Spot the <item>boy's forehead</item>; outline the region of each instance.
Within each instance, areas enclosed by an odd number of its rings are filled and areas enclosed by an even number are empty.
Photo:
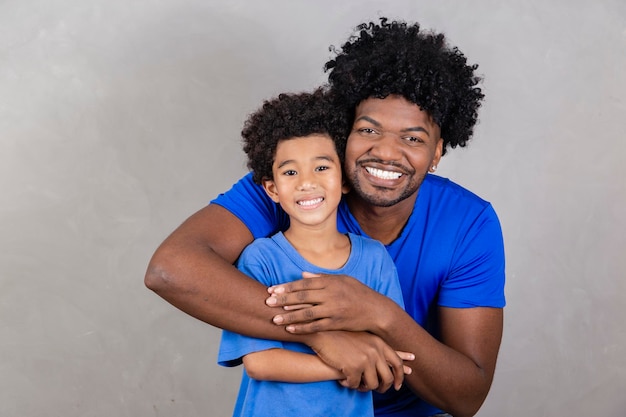
[[[335,143],[328,134],[311,134],[313,135],[291,137],[279,141],[276,150],[276,157],[287,154],[294,158],[307,157],[312,152],[317,152],[337,154]]]

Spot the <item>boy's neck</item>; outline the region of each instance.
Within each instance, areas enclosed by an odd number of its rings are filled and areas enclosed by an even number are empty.
[[[351,249],[351,244],[348,236],[340,233],[337,229],[335,224],[331,226],[310,228],[300,224],[296,224],[292,223],[289,229],[284,232],[285,237],[300,255],[312,264],[325,269],[338,269],[345,265],[350,255]]]

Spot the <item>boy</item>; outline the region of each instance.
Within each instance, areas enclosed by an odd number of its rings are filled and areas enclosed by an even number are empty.
[[[394,264],[383,245],[376,241],[351,234],[342,234],[337,229],[337,206],[347,189],[342,180],[341,156],[345,145],[347,122],[341,112],[331,106],[329,99],[320,89],[311,94],[283,95],[264,103],[261,109],[250,117],[243,128],[244,148],[255,183],[261,184],[272,201],[279,204],[289,218],[290,228],[269,238],[257,239],[244,250],[237,264],[241,271],[268,286],[300,279],[303,273],[346,274],[361,278],[364,283],[403,306],[402,296]],[[243,362],[245,370],[233,416],[307,415],[374,416],[372,394],[346,388],[336,382],[346,378],[341,372],[325,363],[304,344],[257,339],[224,330],[218,360],[222,366],[235,366]],[[403,359],[410,359],[410,354],[397,352]]]

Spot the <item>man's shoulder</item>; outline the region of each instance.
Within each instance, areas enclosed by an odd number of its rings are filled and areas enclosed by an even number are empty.
[[[489,205],[490,203],[468,189],[458,184],[447,178],[431,174],[428,174],[425,178],[422,186],[429,198],[439,200],[446,199],[456,200],[465,204],[476,205],[483,207]]]

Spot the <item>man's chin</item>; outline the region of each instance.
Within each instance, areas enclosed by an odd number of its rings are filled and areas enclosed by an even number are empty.
[[[390,207],[396,204],[406,198],[406,197],[395,195],[387,190],[376,190],[372,192],[361,192],[361,190],[355,190],[357,195],[363,200],[368,203],[376,207]]]

